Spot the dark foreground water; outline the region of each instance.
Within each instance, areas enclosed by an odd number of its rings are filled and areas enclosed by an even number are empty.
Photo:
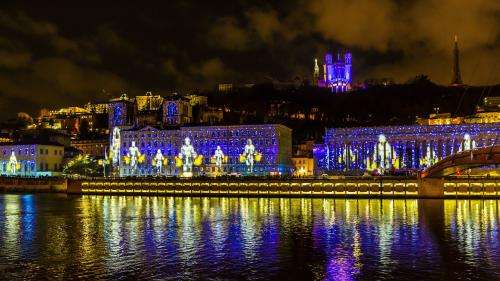
[[[85,279],[223,280],[234,279],[285,280],[375,280],[388,279],[411,280],[498,280],[500,276],[500,249],[499,200],[393,200],[293,199],[185,198],[161,197],[83,196],[44,195],[0,195],[0,280]]]

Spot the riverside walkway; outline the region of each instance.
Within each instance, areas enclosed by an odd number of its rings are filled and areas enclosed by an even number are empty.
[[[203,196],[263,197],[344,197],[377,198],[397,197],[406,198],[456,198],[460,197],[491,198],[500,198],[500,177],[450,177],[437,179],[401,177],[349,177],[321,179],[275,179],[255,178],[213,179],[139,178],[86,178],[80,179],[46,178],[42,179],[30,178],[10,178],[0,177],[0,191],[7,192],[55,192],[73,194],[134,195]]]

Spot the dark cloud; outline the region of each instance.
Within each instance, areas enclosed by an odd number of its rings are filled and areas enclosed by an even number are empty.
[[[218,20],[213,26],[209,32],[207,39],[208,44],[216,47],[220,49],[230,50],[232,51],[239,50],[243,50],[249,47],[249,35],[247,32],[247,30],[241,27],[236,19],[232,17],[225,17]]]
[[[34,19],[21,12],[10,14],[0,11],[0,29],[5,31],[6,37],[0,37],[0,97],[2,101],[0,108],[0,117],[12,116],[18,111],[28,111],[32,113],[43,107],[65,106],[74,103],[83,103],[93,99],[103,99],[99,96],[103,90],[111,92],[119,92],[130,88],[128,83],[116,74],[108,71],[102,67],[93,68],[101,60],[92,43],[72,39],[60,34],[59,30],[55,24]]]
[[[224,79],[230,79],[231,74],[231,70],[228,69],[224,64],[220,58],[212,58],[202,62],[199,66],[191,68],[192,74],[198,77],[201,83],[208,81],[212,81],[212,86],[215,86],[216,81],[220,81]]]
[[[23,68],[27,67],[31,61],[31,54],[27,52],[15,52],[0,50],[0,68],[14,69]]]
[[[323,0],[257,1],[253,4],[248,1],[163,1],[157,4],[137,5],[125,3],[54,1],[55,9],[43,3],[25,2],[21,0],[0,9],[0,95],[17,106],[3,106],[1,116],[12,115],[18,110],[27,111],[21,105],[34,109],[42,107],[76,103],[94,98],[106,99],[101,95],[103,88],[108,92],[127,91],[133,95],[149,90],[164,92],[176,91],[185,92],[197,88],[210,88],[221,82],[246,82],[262,81],[270,78],[282,80],[292,79],[297,75],[310,78],[313,57],[322,57],[325,52],[346,48],[353,52],[354,79],[360,81],[367,78],[388,77],[403,82],[418,74],[426,74],[436,82],[446,84],[450,82],[453,37],[456,33],[460,40],[463,80],[470,84],[491,84],[500,82],[500,2],[496,0],[423,0],[411,1],[389,0]]]
[[[271,42],[273,39],[276,33],[280,33],[285,31],[283,26],[279,19],[277,14],[274,10],[268,11],[252,10],[247,13],[248,18],[250,27],[255,31],[260,39],[265,42]]]
[[[92,99],[101,99],[99,95],[103,90],[116,93],[129,88],[126,82],[116,75],[105,71],[99,71],[77,65],[67,59],[61,58],[47,58],[35,61],[26,69],[22,71],[10,72],[7,74],[0,74],[0,96],[9,108],[5,108],[6,111],[13,112],[23,110],[35,110],[40,107],[64,106],[73,102],[80,103],[84,103]],[[9,104],[9,101],[18,101],[13,104]]]
[[[0,26],[7,29],[26,35],[36,36],[40,37],[47,36],[51,36],[57,34],[58,30],[55,24],[45,21],[38,21],[34,20],[21,11],[12,13],[10,14],[0,10]]]
[[[119,34],[109,26],[100,26],[98,30],[98,35],[96,39],[96,43],[101,44],[106,48],[114,51],[129,55],[133,55],[137,51],[135,45],[131,42]]]
[[[424,0],[407,2],[383,0],[316,0],[309,3],[310,10],[315,16],[315,28],[324,37],[338,42],[347,47],[364,50],[375,50],[381,53],[397,52],[403,55],[392,60],[383,62],[369,67],[364,76],[392,76],[398,81],[402,81],[418,73],[428,74],[432,79],[440,83],[449,83],[451,75],[451,55],[454,35],[458,36],[461,50],[463,75],[466,82],[473,84],[484,84],[499,83],[500,73],[496,67],[500,62],[499,50],[500,32],[500,2],[495,0],[470,1],[466,0]]]
[[[395,31],[394,19],[396,10],[396,6],[392,1],[380,0],[340,0],[336,1],[328,0],[316,0],[311,2],[310,6],[310,10],[315,16],[315,22],[314,26],[325,38],[334,40],[346,46],[358,47],[364,49],[374,49],[378,51],[386,51],[389,47],[390,42]]]

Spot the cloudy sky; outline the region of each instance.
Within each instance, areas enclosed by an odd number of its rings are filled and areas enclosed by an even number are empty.
[[[35,112],[42,107],[53,107],[85,102],[95,99],[105,100],[111,95],[124,91],[134,95],[149,90],[165,93],[200,88],[209,88],[221,82],[250,82],[268,79],[288,80],[296,76],[309,77],[313,58],[322,56],[326,50],[350,49],[353,53],[354,75],[356,80],[387,77],[403,82],[420,73],[425,74],[438,83],[448,84],[451,78],[451,54],[453,35],[459,36],[461,50],[463,80],[469,84],[479,85],[500,83],[500,1],[496,0],[311,0],[263,1],[235,0],[138,2],[134,5],[104,1],[15,1],[3,0],[0,9],[0,118],[3,119],[19,111]]]

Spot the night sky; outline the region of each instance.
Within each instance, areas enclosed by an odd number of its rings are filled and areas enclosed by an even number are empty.
[[[149,90],[163,94],[175,91],[186,93],[196,88],[203,89],[212,88],[220,82],[249,83],[276,79],[282,81],[291,80],[296,76],[310,78],[313,57],[321,57],[326,50],[350,49],[353,54],[355,80],[388,77],[402,83],[420,73],[427,74],[434,82],[448,84],[451,78],[451,55],[453,35],[459,35],[462,61],[462,75],[465,83],[476,85],[500,83],[500,0],[430,0],[408,1],[372,0],[248,1],[241,0],[209,1],[135,1],[134,5],[108,1],[9,1],[3,0],[0,9],[0,120],[12,116],[20,110],[33,114],[42,107],[50,108],[83,103],[92,100],[104,100],[123,91],[133,96]]]

